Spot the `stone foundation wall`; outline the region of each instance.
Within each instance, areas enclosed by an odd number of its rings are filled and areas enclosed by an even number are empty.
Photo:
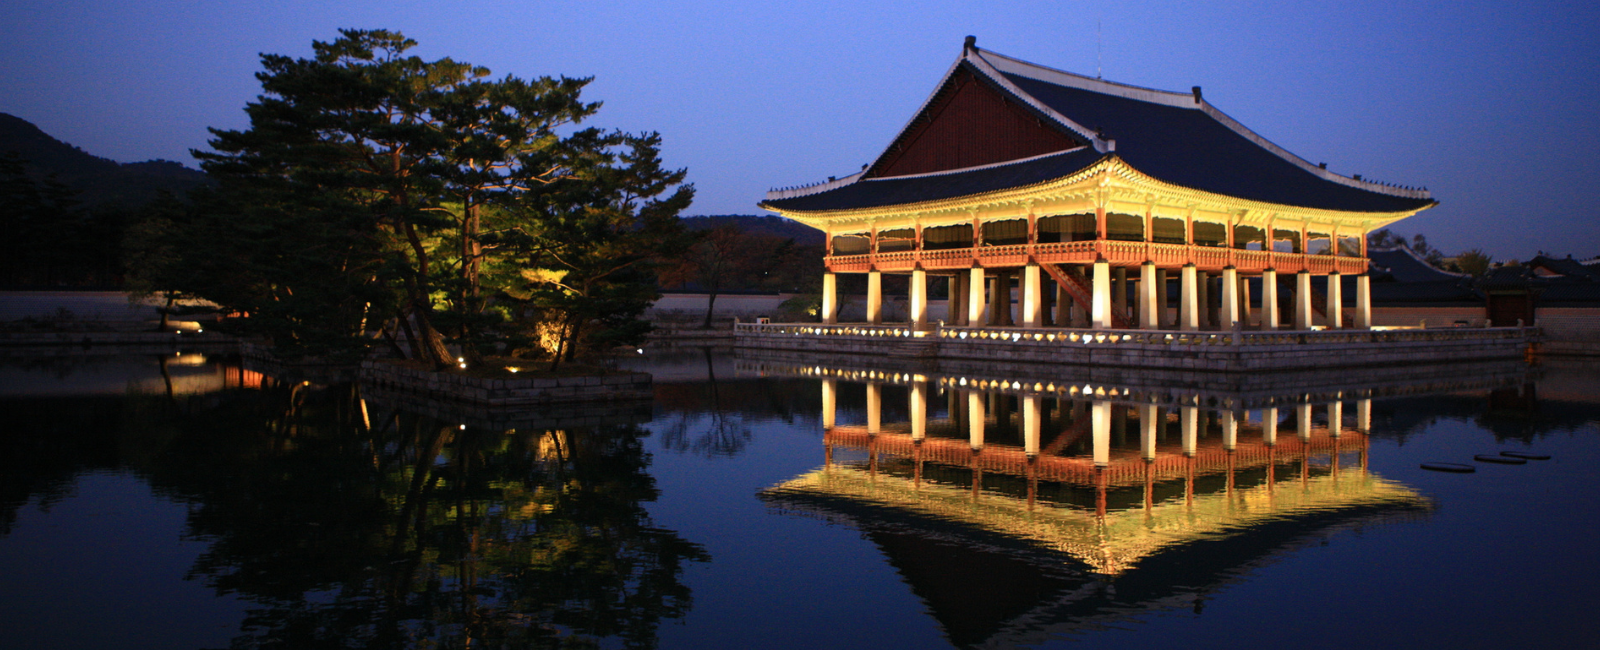
[[[415,369],[384,360],[368,360],[361,364],[359,376],[364,385],[441,399],[493,406],[533,406],[564,403],[648,400],[653,397],[652,378],[646,373],[620,371],[606,375],[518,379],[487,379]]]

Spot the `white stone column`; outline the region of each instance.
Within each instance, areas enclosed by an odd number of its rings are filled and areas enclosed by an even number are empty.
[[[1361,399],[1357,400],[1356,423],[1356,428],[1364,434],[1370,433],[1371,423],[1371,399]]]
[[[1339,329],[1343,327],[1342,308],[1342,288],[1341,275],[1335,270],[1326,276],[1328,281],[1326,297],[1326,321],[1328,329]]]
[[[1294,321],[1294,329],[1299,330],[1309,330],[1312,324],[1311,277],[1309,271],[1302,270],[1296,274]]]
[[[1157,305],[1158,294],[1157,289],[1157,271],[1152,261],[1146,261],[1141,265],[1140,272],[1138,312],[1140,316],[1140,325],[1142,329],[1154,330],[1160,328],[1160,310]]]
[[[1096,401],[1093,405],[1091,414],[1092,436],[1092,451],[1094,466],[1099,467],[1105,467],[1109,465],[1110,432],[1112,416],[1112,403],[1107,401]]]
[[[821,316],[823,324],[836,324],[837,322],[839,304],[837,292],[837,275],[831,272],[825,272],[823,278]]]
[[[1241,315],[1241,322],[1247,329],[1253,324],[1252,306],[1252,299],[1250,285],[1247,277],[1240,273],[1238,280],[1239,298],[1239,307]]]
[[[1372,328],[1370,278],[1368,274],[1363,273],[1356,276],[1356,305],[1353,325],[1357,329],[1367,330]]]
[[[1339,401],[1335,401],[1327,405],[1327,410],[1328,428],[1330,436],[1336,438],[1342,436],[1343,404]]]
[[[1040,448],[1042,409],[1040,396],[1036,394],[1027,394],[1022,397],[1024,448],[1026,455],[1030,457],[1038,455]]]
[[[946,319],[949,324],[955,326],[965,326],[967,311],[964,296],[967,286],[967,279],[957,274],[948,277],[948,292],[949,298],[947,302]]]
[[[1181,276],[1179,329],[1183,331],[1197,331],[1199,327],[1198,280],[1198,273],[1196,267],[1191,263],[1182,267]]]
[[[1312,406],[1309,404],[1296,404],[1297,426],[1297,432],[1300,439],[1304,442],[1309,442],[1311,438],[1312,420]]]
[[[1274,331],[1280,328],[1281,324],[1278,296],[1277,273],[1274,269],[1268,269],[1263,272],[1262,279],[1262,314],[1261,321],[1265,330]]]
[[[1167,312],[1169,301],[1168,276],[1166,269],[1157,269],[1155,282],[1157,294],[1156,299],[1158,319],[1158,327],[1165,327],[1171,323],[1168,318]]]
[[[1195,456],[1197,448],[1198,426],[1198,407],[1185,406],[1180,409],[1180,423],[1182,447],[1184,455],[1190,457]]]
[[[1108,262],[1102,259],[1094,262],[1092,282],[1093,290],[1091,310],[1092,328],[1097,329],[1111,329],[1114,324],[1112,317],[1113,302],[1111,296],[1112,288],[1110,267]]]
[[[969,273],[969,288],[965,296],[968,308],[967,321],[967,327],[982,327],[987,323],[985,315],[986,301],[986,285],[984,269],[980,267],[973,267]]]
[[[1237,443],[1238,425],[1238,418],[1233,410],[1229,409],[1220,411],[1220,424],[1222,432],[1224,450],[1233,451],[1236,447]]]
[[[880,432],[881,428],[882,406],[882,399],[881,384],[877,382],[867,382],[866,387],[866,399],[867,433],[874,435]]]
[[[1037,264],[1029,263],[1023,268],[1022,294],[1022,321],[1021,326],[1025,328],[1039,328],[1042,324],[1041,270]]]
[[[1219,315],[1219,327],[1225,331],[1231,331],[1240,326],[1241,322],[1239,303],[1237,270],[1231,265],[1223,268],[1221,280],[1222,288]]]
[[[977,450],[982,448],[984,444],[985,402],[983,394],[977,390],[968,391],[968,415],[969,443],[972,449]]]
[[[1263,439],[1264,443],[1270,446],[1276,446],[1278,422],[1279,415],[1276,407],[1263,409],[1263,421],[1262,425]]]
[[[1141,455],[1143,459],[1149,461],[1155,458],[1157,431],[1162,422],[1160,418],[1161,414],[1160,408],[1154,405],[1143,405],[1141,413]]]
[[[831,429],[835,426],[837,409],[837,379],[821,379],[822,412],[821,417],[824,430]]]
[[[876,325],[882,323],[882,281],[881,272],[873,270],[868,272],[866,312],[867,323]]]
[[[920,441],[924,439],[926,434],[928,405],[927,394],[927,381],[911,381],[908,399],[908,405],[911,422],[911,438],[915,441]]]
[[[927,329],[928,321],[928,292],[926,271],[920,268],[912,270],[909,292],[909,320],[912,328],[919,331]]]

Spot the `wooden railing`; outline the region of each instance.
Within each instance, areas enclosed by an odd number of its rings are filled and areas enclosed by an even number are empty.
[[[1320,254],[1314,255],[1177,244],[1099,240],[964,248],[827,256],[824,263],[834,272],[909,271],[920,266],[925,269],[938,270],[969,268],[975,262],[983,267],[1000,268],[1019,267],[1032,262],[1043,264],[1089,264],[1103,257],[1114,266],[1137,266],[1148,260],[1163,268],[1171,268],[1193,263],[1202,271],[1217,272],[1230,265],[1249,274],[1273,268],[1281,273],[1293,273],[1304,270],[1320,275],[1336,271],[1346,274],[1365,273],[1368,266],[1367,258]]]
[[[757,323],[739,323],[734,327],[737,334],[783,337],[932,338],[957,342],[1027,343],[1048,345],[1097,346],[1273,346],[1528,339],[1537,336],[1537,329],[1529,327],[1513,327],[1370,330],[1345,329],[1329,330],[1231,331],[1227,332],[1120,329],[1068,329],[1046,328],[929,326],[924,332],[907,325]]]

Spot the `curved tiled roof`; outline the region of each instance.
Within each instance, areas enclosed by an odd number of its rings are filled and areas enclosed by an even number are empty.
[[[1092,165],[1105,155],[1085,147],[1013,163],[986,166],[946,173],[861,180],[818,193],[782,199],[769,199],[762,204],[775,209],[805,212],[879,207],[945,199],[1035,184],[1070,175]]]

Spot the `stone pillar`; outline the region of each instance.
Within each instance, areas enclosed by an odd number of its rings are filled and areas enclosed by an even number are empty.
[[[1165,327],[1171,324],[1168,320],[1167,312],[1169,301],[1168,276],[1166,269],[1157,269],[1155,281],[1157,296],[1156,295],[1157,316],[1158,327]]]
[[[1272,269],[1268,269],[1263,272],[1262,279],[1262,329],[1270,331],[1274,331],[1280,328],[1281,322],[1278,297],[1277,272]]]
[[[985,407],[984,396],[980,391],[968,391],[968,413],[969,443],[972,449],[977,450],[982,449],[984,441]]]
[[[866,387],[866,409],[867,423],[866,427],[868,435],[874,435],[880,432],[881,428],[882,406],[882,399],[881,384],[877,382],[867,382]]]
[[[1039,328],[1042,324],[1041,268],[1036,264],[1030,263],[1023,268],[1022,297],[1022,327],[1029,328]]]
[[[1371,399],[1361,399],[1357,400],[1356,413],[1356,427],[1362,434],[1369,434],[1371,427]]]
[[[1152,261],[1146,261],[1141,265],[1140,272],[1138,312],[1140,316],[1140,325],[1141,329],[1155,330],[1161,327],[1160,316],[1161,312],[1157,304],[1158,299],[1157,284],[1157,271]]]
[[[1367,330],[1372,328],[1371,305],[1370,278],[1368,274],[1364,273],[1356,276],[1356,302],[1353,326],[1357,329]]]
[[[1191,263],[1182,267],[1181,276],[1179,320],[1179,329],[1183,331],[1195,331],[1199,329],[1199,320],[1198,275],[1196,267]]]
[[[829,378],[821,381],[822,408],[821,417],[824,430],[832,429],[835,425],[837,408],[837,380]]]
[[[1093,405],[1091,414],[1092,436],[1092,453],[1094,465],[1098,468],[1109,466],[1110,430],[1112,415],[1112,403],[1107,401],[1096,401]]]
[[[998,327],[1008,327],[1013,324],[1012,317],[1011,292],[1010,288],[1011,278],[1009,271],[1005,269],[996,269],[990,292],[990,311],[989,324]]]
[[[1276,446],[1276,441],[1279,414],[1277,407],[1263,409],[1262,435],[1264,443],[1270,446]]]
[[[1225,450],[1230,451],[1235,450],[1237,444],[1238,424],[1237,414],[1231,410],[1224,410],[1219,413],[1223,440],[1223,446]]]
[[[1338,400],[1327,405],[1327,410],[1328,428],[1330,437],[1339,438],[1342,434],[1343,404]]]
[[[1237,271],[1232,265],[1223,268],[1221,280],[1222,289],[1219,316],[1219,327],[1225,331],[1231,331],[1241,326],[1238,290],[1239,285]]]
[[[1296,274],[1294,320],[1294,330],[1309,330],[1312,324],[1311,277],[1309,271],[1303,270]]]
[[[1343,327],[1342,308],[1342,288],[1341,275],[1335,270],[1327,276],[1328,283],[1326,297],[1326,321],[1328,329],[1339,329]]]
[[[1039,394],[1026,394],[1022,398],[1024,451],[1028,457],[1038,456],[1040,448],[1042,409],[1041,400]]]
[[[980,267],[973,267],[969,273],[969,290],[965,293],[965,297],[968,309],[967,326],[972,327],[983,327],[987,322],[985,315],[985,280],[984,269]]]
[[[1126,267],[1115,267],[1112,272],[1113,283],[1112,290],[1112,310],[1115,315],[1126,319],[1128,315],[1128,276]]]
[[[922,268],[917,268],[912,271],[909,292],[909,320],[912,328],[919,331],[926,330],[928,323],[928,303],[927,278],[926,273]]]
[[[823,324],[836,324],[839,307],[837,292],[837,283],[836,274],[826,271],[823,278],[821,314]]]
[[[914,381],[910,383],[908,406],[911,423],[911,438],[915,441],[924,440],[926,433],[928,405],[927,394],[927,383],[923,381]]]
[[[1102,259],[1097,261],[1093,264],[1091,319],[1093,329],[1110,329],[1115,325],[1112,316],[1113,302],[1111,296],[1112,288],[1110,268],[1106,260]]]
[[[1157,431],[1161,421],[1161,413],[1160,408],[1154,405],[1143,405],[1141,409],[1140,419],[1141,425],[1141,455],[1144,460],[1149,461],[1153,460],[1155,456]]]
[[[1309,442],[1311,438],[1312,418],[1312,408],[1310,404],[1296,404],[1297,426],[1297,432],[1300,439],[1304,442]]]
[[[1253,324],[1251,291],[1248,278],[1241,273],[1238,279],[1239,293],[1239,307],[1241,315],[1241,321],[1245,328],[1249,328]]]
[[[1182,449],[1185,456],[1194,457],[1197,449],[1198,425],[1198,407],[1185,406],[1180,409],[1180,424]]]
[[[882,323],[882,281],[881,272],[873,270],[868,272],[866,314],[867,322],[876,325]]]

